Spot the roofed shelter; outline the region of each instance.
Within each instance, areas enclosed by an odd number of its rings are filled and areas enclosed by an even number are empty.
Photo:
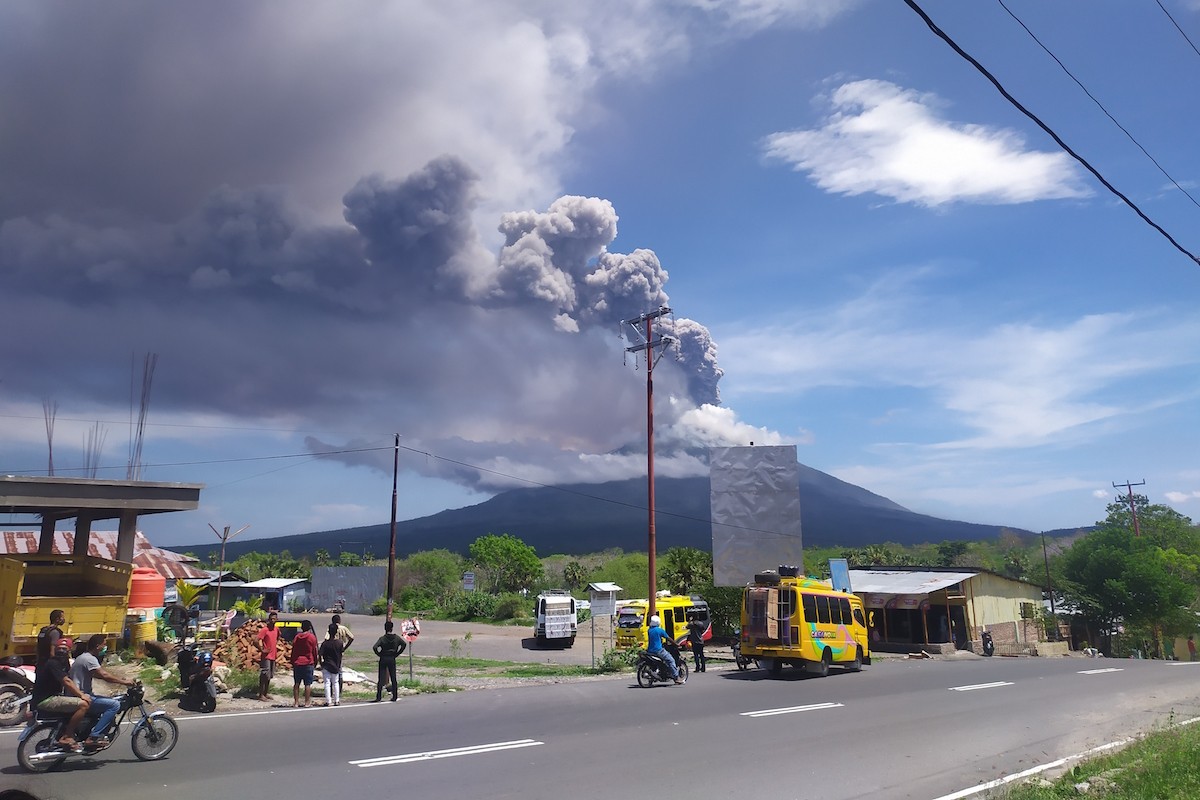
[[[41,520],[38,555],[51,555],[56,524],[65,519],[75,519],[75,532],[72,555],[87,557],[92,523],[99,520],[119,519],[116,560],[132,564],[138,518],[143,515],[197,509],[202,484],[107,480],[81,478],[14,476],[0,476],[0,513],[37,515]]]

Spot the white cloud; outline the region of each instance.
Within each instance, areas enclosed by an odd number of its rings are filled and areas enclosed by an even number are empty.
[[[1090,426],[1177,400],[1159,393],[1148,400],[1128,400],[1118,390],[1130,381],[1200,363],[1200,348],[1186,343],[1200,341],[1200,324],[1197,320],[1153,312],[1093,314],[1057,323],[1021,322],[988,326],[985,322],[930,318],[925,311],[936,303],[912,289],[909,274],[898,273],[884,277],[861,295],[823,314],[731,332],[717,332],[727,379],[723,389],[734,399],[756,394],[801,394],[828,387],[883,388],[901,387],[922,390],[941,415],[968,428],[970,436],[925,443],[939,449],[983,450],[1032,447],[1085,435]],[[1171,348],[1161,348],[1161,342],[1178,343]]]
[[[954,202],[1005,204],[1086,196],[1090,193],[1082,183],[1067,154],[1029,150],[1017,132],[974,124],[954,123],[939,118],[936,98],[878,80],[862,80],[841,85],[831,96],[832,112],[818,129],[777,132],[765,138],[765,155],[791,164],[795,170],[808,173],[817,186],[829,192],[850,195],[874,193],[903,202],[933,207]]]
[[[1175,491],[1169,491],[1164,494],[1165,498],[1172,503],[1177,504],[1182,504],[1190,500],[1200,498],[1200,491],[1183,492]]]

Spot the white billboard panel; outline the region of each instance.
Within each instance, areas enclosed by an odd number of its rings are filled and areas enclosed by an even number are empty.
[[[710,448],[710,501],[712,525],[714,584],[718,586],[742,586],[752,581],[755,573],[784,564],[803,566],[797,449],[795,445],[780,446],[722,447]]]

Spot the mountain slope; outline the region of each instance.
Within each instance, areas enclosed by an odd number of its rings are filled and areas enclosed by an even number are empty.
[[[401,557],[412,552],[440,548],[465,553],[476,538],[488,534],[512,534],[535,548],[539,555],[592,553],[612,548],[643,552],[647,545],[646,482],[639,479],[600,484],[511,490],[476,505],[397,523],[397,554]],[[806,466],[800,464],[800,493],[803,540],[807,546],[831,545],[853,547],[888,541],[902,544],[995,538],[1004,527],[944,520],[911,512],[890,500]],[[708,477],[656,479],[656,539],[659,552],[676,545],[710,549],[711,535]],[[383,524],[264,539],[229,542],[227,559],[251,551],[290,551],[293,556],[309,555],[322,548],[335,555],[343,550],[369,550],[376,558],[387,555],[391,526]],[[213,547],[208,543],[171,548],[206,555]]]

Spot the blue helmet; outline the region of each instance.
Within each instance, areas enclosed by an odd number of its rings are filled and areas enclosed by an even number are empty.
[[[198,663],[205,667],[211,666],[213,661],[213,655],[207,651],[201,651],[197,656]]]

